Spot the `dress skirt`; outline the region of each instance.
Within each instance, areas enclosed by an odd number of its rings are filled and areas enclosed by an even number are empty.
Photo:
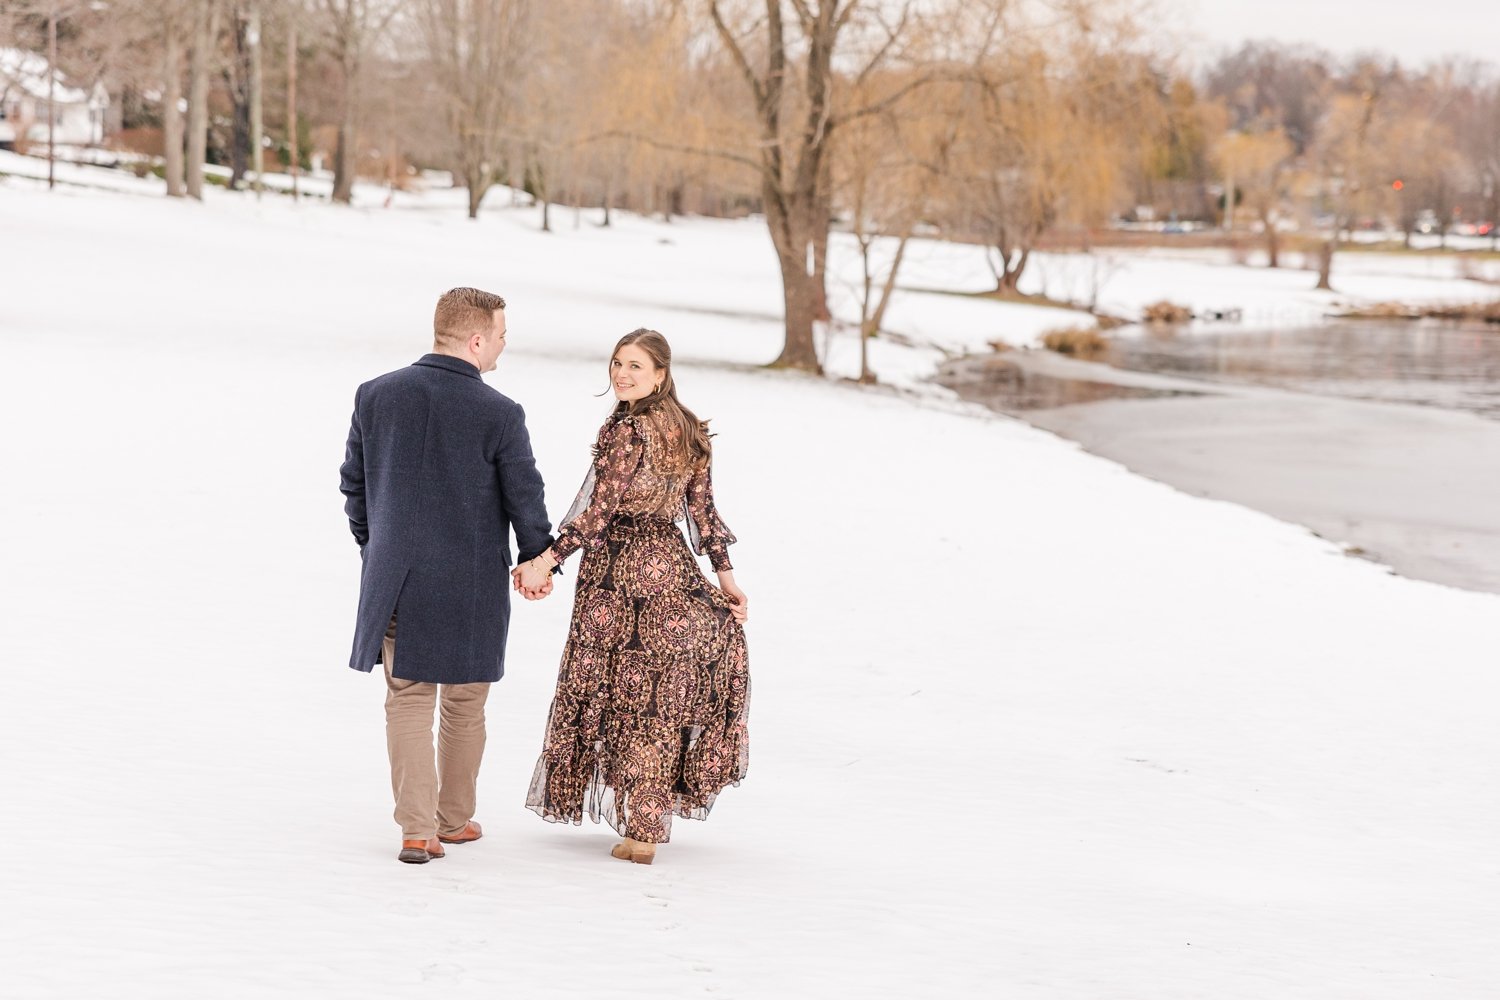
[[[661,516],[618,514],[609,521],[603,544],[586,550],[579,568],[569,636],[564,650],[542,754],[534,771],[526,805],[548,821],[581,823],[583,815],[607,822],[621,835],[652,844],[668,842],[673,816],[705,820],[720,790],[743,779],[748,769],[747,713],[750,691],[745,633],[730,611],[731,600],[706,579],[675,523]]]

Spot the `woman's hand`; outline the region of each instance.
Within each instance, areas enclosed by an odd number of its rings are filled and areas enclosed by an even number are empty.
[[[723,571],[718,574],[719,587],[734,603],[731,612],[737,621],[744,624],[748,619],[748,609],[749,605],[748,596],[736,585],[732,571]]]
[[[546,564],[545,557],[538,557],[517,567],[513,573],[513,579],[516,590],[529,600],[538,600],[546,596],[551,592],[552,584],[550,568]]]

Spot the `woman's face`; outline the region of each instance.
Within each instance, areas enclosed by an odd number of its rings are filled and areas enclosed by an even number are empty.
[[[610,368],[612,385],[618,400],[630,402],[642,399],[654,392],[663,375],[662,370],[656,367],[649,355],[633,343],[620,348],[613,357]]]

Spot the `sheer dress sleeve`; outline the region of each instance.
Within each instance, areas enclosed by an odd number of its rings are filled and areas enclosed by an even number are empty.
[[[696,552],[709,555],[713,569],[718,572],[733,570],[727,548],[737,540],[719,515],[713,497],[710,467],[706,465],[696,471],[687,483],[684,503],[689,524],[689,535]]]
[[[554,558],[560,563],[579,548],[593,549],[602,543],[609,523],[645,457],[645,442],[633,420],[624,419],[604,432],[600,450],[591,470],[592,489],[587,504],[576,514],[565,520],[551,549]]]

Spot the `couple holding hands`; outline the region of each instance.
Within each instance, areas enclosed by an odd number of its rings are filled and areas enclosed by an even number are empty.
[[[640,329],[620,339],[608,364],[616,405],[598,434],[587,479],[553,536],[521,406],[482,382],[506,346],[505,301],[487,292],[461,287],[441,296],[435,313],[433,353],[359,387],[341,477],[345,508],[363,563],[351,667],[365,672],[382,663],[387,681],[387,739],[403,862],[424,863],[483,835],[474,817],[477,776],[485,744],[484,707],[490,684],[502,677],[509,612],[509,536],[513,531],[522,561],[510,574],[511,587],[532,601],[549,595],[561,563],[580,549],[574,604],[543,745],[526,798],[527,807],[551,822],[607,821],[624,839],[610,853],[623,860],[650,865],[675,816],[704,819],[721,790],[747,773],[749,676],[744,630],[749,601],[736,584],[726,548],[736,540],[716,511],[711,484],[711,443],[705,424],[678,401],[667,340],[654,331]],[[694,553],[709,555],[718,585],[705,579]],[[434,748],[434,710],[441,718]]]

